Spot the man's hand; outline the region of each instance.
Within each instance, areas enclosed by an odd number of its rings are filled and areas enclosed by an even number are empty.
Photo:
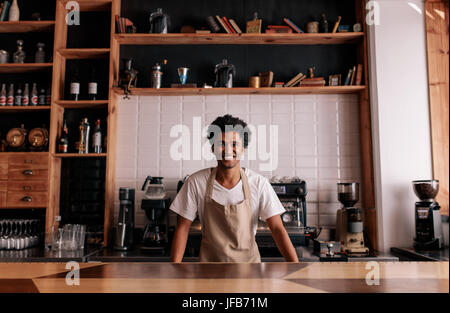
[[[185,250],[189,232],[190,227],[192,223],[191,221],[179,215],[178,216],[178,221],[176,230],[174,236],[171,251],[171,255],[170,260],[171,262],[180,263],[182,260]]]
[[[266,220],[266,222],[272,233],[272,235],[277,246],[283,256],[287,262],[299,262],[297,254],[294,248],[286,230],[279,215],[276,215]]]

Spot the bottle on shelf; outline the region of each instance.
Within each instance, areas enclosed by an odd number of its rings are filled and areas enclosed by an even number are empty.
[[[90,124],[89,126],[88,118],[83,118],[80,123],[79,128],[79,132],[78,153],[81,154],[88,154],[89,152],[89,140]]]
[[[92,137],[93,154],[94,153],[102,153],[102,136],[100,124],[101,123],[100,119],[97,119]]]
[[[68,130],[66,120],[64,120],[60,138],[59,137],[58,148],[58,153],[67,153],[68,151],[69,140],[68,139]]]
[[[6,105],[9,106],[13,106],[14,104],[14,84],[10,84],[10,85],[7,96],[7,101]]]
[[[46,105],[50,106],[51,104],[51,85],[50,83],[47,89],[46,96],[45,105]]]
[[[78,74],[78,70],[76,69],[73,74],[70,85],[70,99],[73,100],[77,101],[79,100],[80,90],[80,84]]]
[[[23,49],[23,40],[17,40],[17,50],[13,55],[13,59],[14,63],[23,63],[25,62],[26,54],[24,50]]]
[[[98,85],[96,77],[95,68],[92,69],[92,70],[90,79],[88,85],[88,94],[89,100],[96,100],[97,96],[97,93]]]
[[[38,101],[38,105],[40,106],[44,106],[46,103],[46,92],[44,88],[40,88],[39,92]]]
[[[6,106],[6,97],[7,99],[6,94],[7,96],[6,89],[6,84],[3,83],[2,86],[0,93],[0,106]]]
[[[25,85],[22,98],[22,105],[24,106],[28,106],[29,104],[30,93],[29,92],[29,84],[27,83],[25,83]]]
[[[35,63],[45,63],[45,52],[44,50],[45,44],[40,42],[37,45],[37,49],[35,56]]]
[[[33,106],[37,106],[38,104],[38,96],[37,85],[38,84],[34,83],[33,84],[31,95],[31,99],[30,104]]]
[[[22,94],[23,96],[22,90],[20,86],[20,84],[16,91],[15,96],[14,105],[17,106],[21,106],[22,104]]]

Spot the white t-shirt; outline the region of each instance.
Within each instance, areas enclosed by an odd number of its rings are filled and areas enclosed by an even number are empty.
[[[200,223],[203,223],[204,202],[207,182],[212,168],[207,168],[196,172],[189,176],[172,203],[169,209],[189,220],[194,221],[198,213]],[[261,217],[264,221],[273,216],[284,213],[285,210],[268,179],[261,175],[245,167],[245,173],[247,176],[252,198],[252,221],[254,230],[254,234],[256,234],[258,223],[258,218]],[[244,200],[244,193],[241,179],[232,189],[227,189],[221,185],[215,180],[214,182],[212,198],[222,205],[229,205],[236,204]]]

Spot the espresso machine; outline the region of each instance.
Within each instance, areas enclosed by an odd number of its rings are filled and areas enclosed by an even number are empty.
[[[163,256],[165,254],[169,243],[168,236],[169,218],[168,209],[171,202],[170,198],[165,197],[161,199],[143,199],[141,205],[141,209],[144,210],[149,221],[147,225],[145,226],[143,234],[143,245],[141,248],[141,252],[152,253],[159,253]]]
[[[421,200],[415,203],[415,220],[416,236],[414,240],[414,248],[421,250],[433,250],[440,249],[444,247],[442,224],[439,204],[434,199],[438,193],[439,187],[439,180],[418,180],[412,182],[415,195]]]
[[[135,194],[135,190],[130,188],[120,188],[119,191],[120,208],[119,213],[119,217],[115,235],[115,239],[114,248],[116,250],[124,251],[128,250],[132,247],[133,243],[134,223],[134,212]]]
[[[350,256],[367,256],[369,253],[369,249],[365,246],[364,239],[364,218],[362,209],[353,206],[359,201],[359,183],[355,182],[351,182],[347,183],[337,183],[338,198],[339,202],[344,206],[337,211],[336,228],[336,241],[341,242],[341,251]]]

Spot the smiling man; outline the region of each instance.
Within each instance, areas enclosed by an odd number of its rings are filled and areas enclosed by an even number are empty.
[[[202,229],[202,239],[199,258],[201,262],[248,262],[253,263],[262,262],[255,239],[259,216],[266,221],[279,250],[286,260],[290,262],[298,262],[298,257],[279,216],[285,211],[268,179],[247,168],[241,168],[240,159],[248,146],[251,134],[245,122],[230,115],[225,115],[216,119],[208,128],[208,137],[217,160],[217,167],[201,170],[191,175],[180,190],[169,209],[178,214],[178,224],[173,240],[171,255],[171,262],[181,262],[185,249],[191,224],[198,214]]]

